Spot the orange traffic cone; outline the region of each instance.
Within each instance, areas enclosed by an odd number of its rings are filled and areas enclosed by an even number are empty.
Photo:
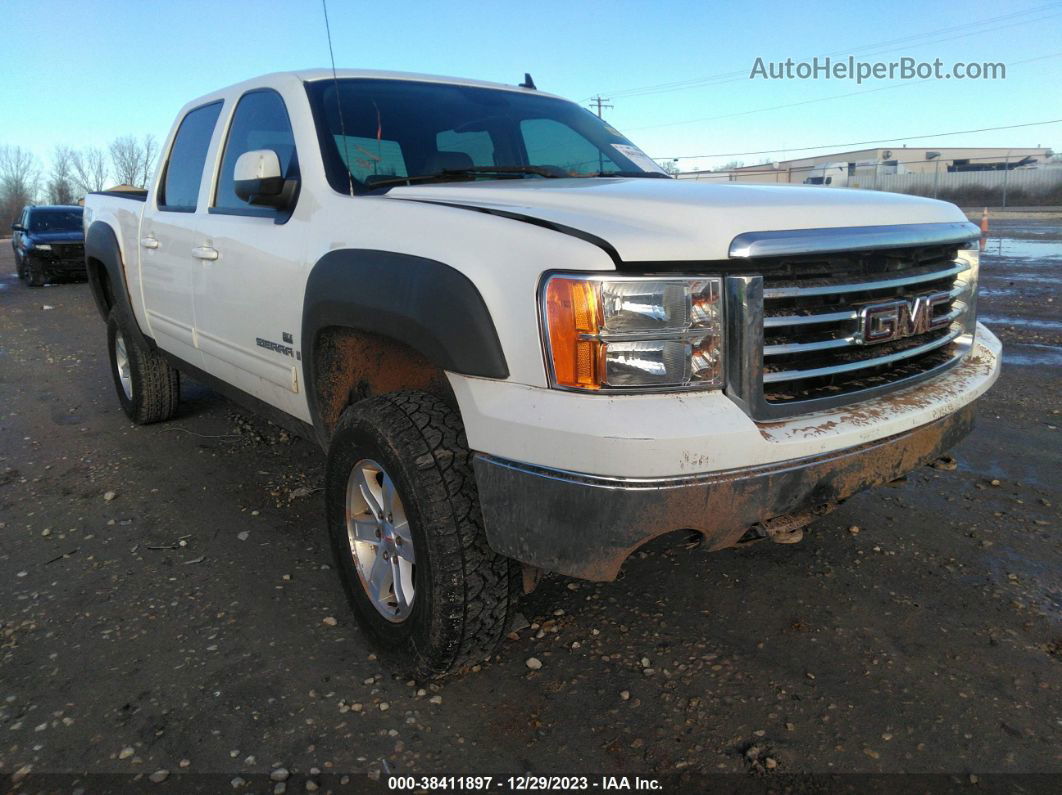
[[[987,236],[989,232],[989,219],[988,210],[985,206],[983,213],[980,225],[980,229],[983,236]]]

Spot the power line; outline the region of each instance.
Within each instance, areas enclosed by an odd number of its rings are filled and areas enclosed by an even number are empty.
[[[748,80],[748,70],[736,70],[691,80],[680,81],[611,92],[614,97],[623,97],[646,96],[654,94],[696,88],[710,84],[721,84]],[[972,31],[911,45],[916,46],[939,43],[978,34],[1042,21],[1057,16],[1062,12],[1057,12],[1033,19],[1022,19],[1007,25],[998,25],[989,29]],[[890,41],[878,44],[839,50],[829,56],[853,55],[862,50],[861,56],[881,55],[896,51],[896,49],[879,49]],[[1058,6],[1053,4],[1024,12],[1016,12],[970,24],[982,25],[1025,13],[1034,14]],[[951,28],[945,28],[919,35],[923,37],[951,30]],[[795,61],[806,60],[811,56],[807,57]]]
[[[591,99],[589,104],[596,107],[597,117],[602,118],[602,108],[614,109],[615,106],[610,104],[605,104],[611,99],[597,95]]]
[[[642,130],[655,129],[734,118],[774,110],[800,106],[873,93],[905,87],[919,85],[929,82],[938,82],[934,77],[919,80],[903,82],[876,88],[872,88],[812,99],[709,117],[705,117],[629,128],[624,126],[624,132],[636,132]],[[1048,54],[1010,63],[1009,66],[1016,66],[1062,56],[1062,52]]]
[[[1034,19],[1025,18],[1006,25],[999,25],[983,30],[968,30],[1023,16],[1034,15],[1060,7],[1057,2],[967,23],[936,29],[919,34],[838,50],[830,56],[863,54],[861,55],[884,54],[894,45],[961,30],[965,32],[931,41],[912,43],[907,46],[921,46],[932,43],[939,43],[978,34],[1041,21],[1057,16],[1062,12],[1053,13]],[[649,85],[627,89],[619,89],[609,92],[613,98],[641,96],[695,88],[712,83],[725,83],[748,79],[748,70],[736,70],[698,78]]]
[[[787,147],[779,149],[732,153],[721,153],[660,157],[653,157],[654,160],[669,160],[743,156],[769,154],[780,152],[817,150],[862,145],[944,137],[952,135],[986,132],[1062,123],[1062,119],[1051,120],[984,128],[900,137],[849,142],[803,147]]]

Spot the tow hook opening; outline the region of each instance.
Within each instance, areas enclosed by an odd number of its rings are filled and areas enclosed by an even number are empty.
[[[803,540],[805,528],[817,519],[837,508],[840,502],[823,503],[807,510],[780,515],[752,525],[737,542],[739,546],[767,539],[779,544],[794,544]]]

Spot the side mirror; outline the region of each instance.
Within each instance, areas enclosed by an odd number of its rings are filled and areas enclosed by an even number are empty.
[[[10,228],[14,231],[25,231],[24,227],[19,223],[13,223]]]
[[[251,205],[285,209],[290,206],[298,184],[297,180],[291,179],[286,180],[282,174],[278,155],[272,150],[265,149],[248,151],[240,155],[236,162],[234,170],[234,191],[237,197]]]

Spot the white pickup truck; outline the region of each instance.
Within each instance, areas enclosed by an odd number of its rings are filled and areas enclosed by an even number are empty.
[[[379,643],[420,678],[445,674],[491,656],[508,629],[516,601],[545,570],[593,580],[613,580],[627,557],[648,540],[678,529],[695,530],[711,550],[761,539],[796,541],[806,524],[861,489],[892,480],[939,456],[971,429],[973,403],[999,375],[1000,342],[975,319],[979,231],[950,203],[884,193],[732,184],[705,185],[671,179],[619,132],[578,105],[533,88],[418,75],[324,70],[266,75],[196,99],[178,115],[153,182],[143,195],[93,193],[85,202],[86,258],[94,298],[105,319],[117,397],[137,424],[166,420],[178,411],[180,371],[315,439],[327,452],[326,516],[342,582],[357,617]]]

